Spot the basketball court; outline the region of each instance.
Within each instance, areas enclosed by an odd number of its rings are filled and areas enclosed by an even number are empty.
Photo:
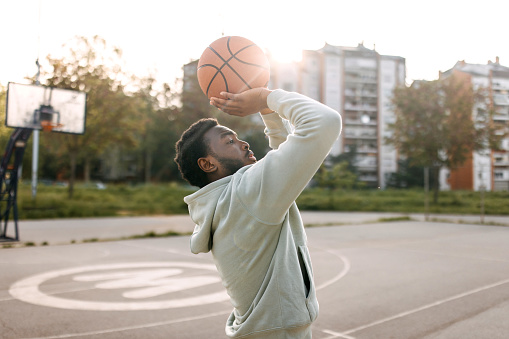
[[[507,338],[509,327],[506,317],[509,312],[509,236],[507,227],[404,221],[394,222],[307,228],[308,238],[321,314],[313,327],[314,339],[352,338]],[[189,236],[67,245],[0,249],[0,311],[0,333],[3,338],[224,338],[224,325],[231,307],[217,275],[210,255],[194,255],[189,252]]]

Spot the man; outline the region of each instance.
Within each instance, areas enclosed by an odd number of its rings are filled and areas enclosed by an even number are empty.
[[[318,306],[304,227],[295,201],[322,163],[341,131],[341,118],[337,112],[300,94],[262,88],[255,88],[239,94],[221,93],[227,100],[211,97],[211,104],[228,114],[241,117],[260,112],[265,125],[265,132],[272,150],[259,162],[249,148],[249,144],[239,139],[235,132],[211,119],[202,119],[186,130],[176,145],[177,154],[175,159],[184,178],[201,189],[185,198],[191,217],[196,224],[191,240],[191,252],[196,253],[211,251],[217,268],[234,308],[226,323],[226,335],[236,338],[311,338],[311,324],[318,316]],[[289,124],[293,125],[294,131],[290,132]]]

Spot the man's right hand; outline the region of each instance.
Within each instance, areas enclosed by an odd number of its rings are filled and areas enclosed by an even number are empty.
[[[228,100],[214,97],[210,98],[210,104],[230,115],[244,117],[259,112],[262,114],[269,114],[274,112],[268,108],[267,101],[267,97],[272,91],[266,88],[254,88],[238,94],[223,92],[219,93]]]

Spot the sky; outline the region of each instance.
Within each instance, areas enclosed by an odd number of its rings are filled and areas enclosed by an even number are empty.
[[[368,48],[377,50],[380,54],[400,56],[406,59],[407,84],[418,79],[433,80],[438,78],[439,71],[451,69],[457,61],[464,60],[469,63],[485,64],[499,57],[502,65],[509,66],[509,51],[507,17],[509,2],[504,0],[462,1],[454,0],[428,1],[396,0],[307,0],[214,0],[99,0],[76,1],[72,0],[0,0],[0,84],[6,86],[8,82],[26,83],[25,77],[34,75],[37,71],[35,60],[39,58],[44,68],[46,55],[61,56],[65,52],[61,46],[77,36],[91,37],[97,35],[105,39],[108,45],[122,48],[126,70],[141,77],[152,72],[160,82],[174,83],[176,78],[182,78],[182,65],[200,57],[204,49],[213,41],[224,35],[237,35],[250,39],[282,61],[299,60],[302,50],[314,50],[322,48],[326,44],[355,47],[361,42]]]

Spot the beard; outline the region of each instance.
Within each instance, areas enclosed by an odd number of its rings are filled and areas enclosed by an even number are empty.
[[[238,171],[240,169],[246,165],[244,162],[239,159],[233,159],[221,157],[217,157],[219,158],[216,158],[227,172],[227,175],[232,175]]]

